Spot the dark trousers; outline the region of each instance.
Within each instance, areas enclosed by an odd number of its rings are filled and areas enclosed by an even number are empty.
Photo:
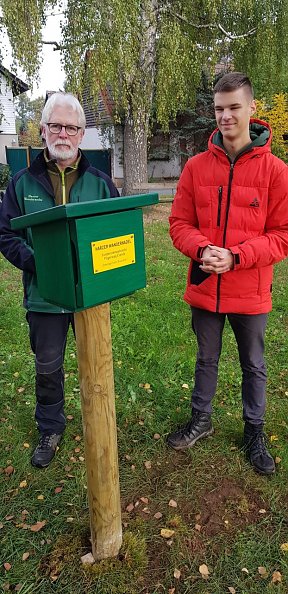
[[[242,389],[243,419],[254,425],[263,423],[266,403],[266,383],[267,377],[264,359],[264,338],[267,321],[267,314],[252,315],[236,314],[219,314],[192,307],[192,328],[197,338],[198,350],[195,371],[195,383],[192,395],[192,406],[195,410],[212,413],[212,400],[217,387],[218,365],[222,347],[222,337],[226,315],[233,330],[237,343],[240,363],[242,371]]]
[[[50,314],[34,312],[28,312],[26,317],[29,325],[30,333],[30,341],[32,350],[35,355],[36,381],[35,383],[36,399],[36,406],[35,417],[40,433],[45,433],[49,434],[54,433],[60,434],[64,431],[66,423],[64,412],[64,375],[63,364],[68,330],[71,323],[74,332],[74,319],[73,314]]]

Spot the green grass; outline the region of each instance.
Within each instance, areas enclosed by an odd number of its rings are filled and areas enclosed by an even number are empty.
[[[256,475],[246,462],[241,447],[243,424],[241,418],[240,374],[237,351],[231,329],[226,327],[213,416],[216,434],[187,452],[176,453],[166,447],[165,438],[169,431],[189,417],[190,400],[196,351],[196,344],[190,328],[190,311],[182,300],[187,270],[187,260],[173,249],[168,234],[167,222],[145,224],[147,267],[147,288],[111,304],[123,533],[123,546],[117,559],[103,561],[88,568],[80,563],[80,557],[90,551],[88,509],[82,434],[80,399],[77,375],[76,350],[73,335],[69,336],[66,354],[66,414],[71,415],[60,451],[48,470],[40,471],[30,466],[30,455],[38,439],[34,421],[34,363],[30,350],[24,310],[22,306],[21,274],[0,257],[0,380],[1,384],[0,459],[1,472],[0,517],[1,554],[0,587],[4,591],[19,591],[23,594],[85,594],[156,594],[175,590],[175,594],[224,594],[234,587],[236,594],[288,593],[288,553],[281,550],[281,544],[288,542],[288,497],[287,493],[288,457],[287,307],[288,303],[287,260],[275,267],[274,308],[269,318],[266,342],[268,373],[266,430],[273,455],[280,459],[275,477],[267,478]],[[160,536],[161,527],[175,530],[170,543]],[[208,580],[202,578],[198,568],[205,563],[209,570]],[[31,526],[44,519],[46,523],[39,532],[31,532]],[[272,573],[281,572],[282,583],[272,584]],[[267,575],[260,577],[259,566],[266,567]],[[125,510],[131,501],[135,506],[131,513]],[[171,498],[177,502],[177,509],[168,505]],[[180,580],[174,577],[175,568],[181,571]],[[7,474],[7,466],[13,466],[15,472]],[[5,570],[3,563],[11,563],[11,570]],[[27,551],[30,557],[23,562],[22,555]],[[160,519],[153,518],[156,512],[163,513]],[[55,487],[63,487],[61,493],[55,493]],[[148,505],[140,500],[148,497]],[[149,459],[151,468],[144,467]]]

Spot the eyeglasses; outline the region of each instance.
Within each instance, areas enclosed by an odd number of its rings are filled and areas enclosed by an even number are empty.
[[[55,134],[59,134],[62,130],[62,128],[64,128],[68,136],[75,136],[81,128],[82,127],[71,125],[64,125],[57,123],[47,123],[48,128],[51,133]]]

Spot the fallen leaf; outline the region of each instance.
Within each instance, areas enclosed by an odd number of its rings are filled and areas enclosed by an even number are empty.
[[[4,525],[1,521],[0,523],[0,528],[1,530],[4,526]]]
[[[151,513],[149,509],[150,508],[144,507],[142,510],[142,512],[146,514],[150,514]]]
[[[159,433],[155,433],[153,437],[155,440],[159,440],[161,437]]]
[[[25,448],[29,448],[30,446],[30,444],[26,442],[23,444],[24,449]]]
[[[8,521],[14,518],[14,516],[12,515],[8,515],[4,517],[6,518],[5,519]]]
[[[20,482],[19,486],[20,488],[24,488],[27,487],[27,482],[28,481],[24,480]]]
[[[55,494],[58,494],[62,492],[63,488],[63,486],[61,487],[56,487],[54,491]]]
[[[81,561],[83,564],[87,564],[91,565],[96,562],[91,552],[86,554],[81,557]]]
[[[196,524],[195,526],[195,530],[199,531],[200,533],[202,526],[200,524]]]
[[[280,572],[278,571],[274,571],[272,575],[272,578],[271,583],[281,583],[282,581],[282,576]]]
[[[166,529],[161,529],[161,531],[160,533],[162,538],[169,539],[175,534],[175,532],[174,530]]]
[[[44,500],[44,495],[40,494],[42,495],[37,496],[37,499],[40,500]]]
[[[74,520],[74,518],[72,517],[67,517],[66,520],[67,523],[72,523]]]
[[[76,435],[74,439],[74,440],[78,442],[81,441],[81,436],[80,435]]]
[[[149,383],[145,383],[143,387],[143,388],[147,390],[151,388],[149,387],[151,387]]]
[[[189,389],[189,385],[187,383],[183,383],[182,386],[182,388],[187,389]]]
[[[22,561],[25,561],[29,558],[30,554],[29,552],[24,552],[26,553],[23,553],[22,557]]]
[[[133,512],[134,506],[134,505],[135,504],[131,503],[126,507],[126,511],[130,513],[132,510]]]
[[[168,590],[168,594],[175,594],[175,588],[171,588]]]
[[[206,579],[208,578],[209,574],[209,570],[206,564],[203,564],[199,566],[199,571],[203,578]]]
[[[149,503],[149,499],[146,497],[140,497],[140,501],[147,505]]]
[[[276,435],[271,435],[270,437],[270,441],[271,443],[278,440],[278,436]]]
[[[10,570],[12,566],[11,564],[7,562],[8,563],[5,563],[3,564],[6,571],[9,571]]]
[[[170,507],[176,508],[177,506],[177,502],[175,500],[171,499],[168,504]]]
[[[16,585],[14,589],[14,592],[20,592],[22,588],[23,585],[20,583]]]
[[[150,468],[151,470],[152,464],[150,460],[146,461],[144,463],[145,468],[149,470]]]
[[[275,458],[275,464],[280,464],[281,462],[281,457],[277,456]]]
[[[156,519],[161,519],[163,514],[160,512],[156,512],[153,517]]]
[[[10,466],[6,466],[8,467],[4,469],[5,474],[9,476],[10,475],[15,472],[13,471],[15,470],[13,466],[9,465]]]
[[[37,521],[37,523],[31,526],[30,529],[33,532],[39,532],[46,524],[46,520],[42,520],[44,521]]]
[[[78,447],[74,449],[75,454],[76,453],[80,453],[81,451],[82,450]]]
[[[259,566],[258,569],[258,573],[262,576],[260,577],[266,578],[268,577],[268,573],[266,568],[262,566]]]
[[[25,389],[24,387],[20,387],[17,389],[18,393],[23,393]]]
[[[66,416],[67,420],[71,421],[72,419],[73,421],[74,416],[73,418],[73,415],[68,415]]]
[[[176,579],[180,579],[181,575],[181,571],[179,569],[175,569],[174,572],[174,578]]]
[[[285,552],[288,552],[288,542],[281,544],[280,549]]]
[[[263,514],[267,513],[265,509],[260,509],[259,512],[259,514]]]
[[[243,567],[241,571],[244,573],[249,574],[249,573],[248,569],[244,567],[244,569]]]
[[[228,591],[232,594],[236,594],[236,591],[234,587],[228,587]]]

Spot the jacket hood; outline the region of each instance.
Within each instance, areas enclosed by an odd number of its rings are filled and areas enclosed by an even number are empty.
[[[251,144],[248,145],[243,152],[259,147],[265,147],[269,151],[271,150],[272,132],[270,125],[266,122],[256,119],[250,119],[250,132]],[[209,139],[208,148],[214,152],[213,149],[214,147],[218,147],[225,150],[223,143],[223,137],[221,132],[217,129],[213,131]]]

